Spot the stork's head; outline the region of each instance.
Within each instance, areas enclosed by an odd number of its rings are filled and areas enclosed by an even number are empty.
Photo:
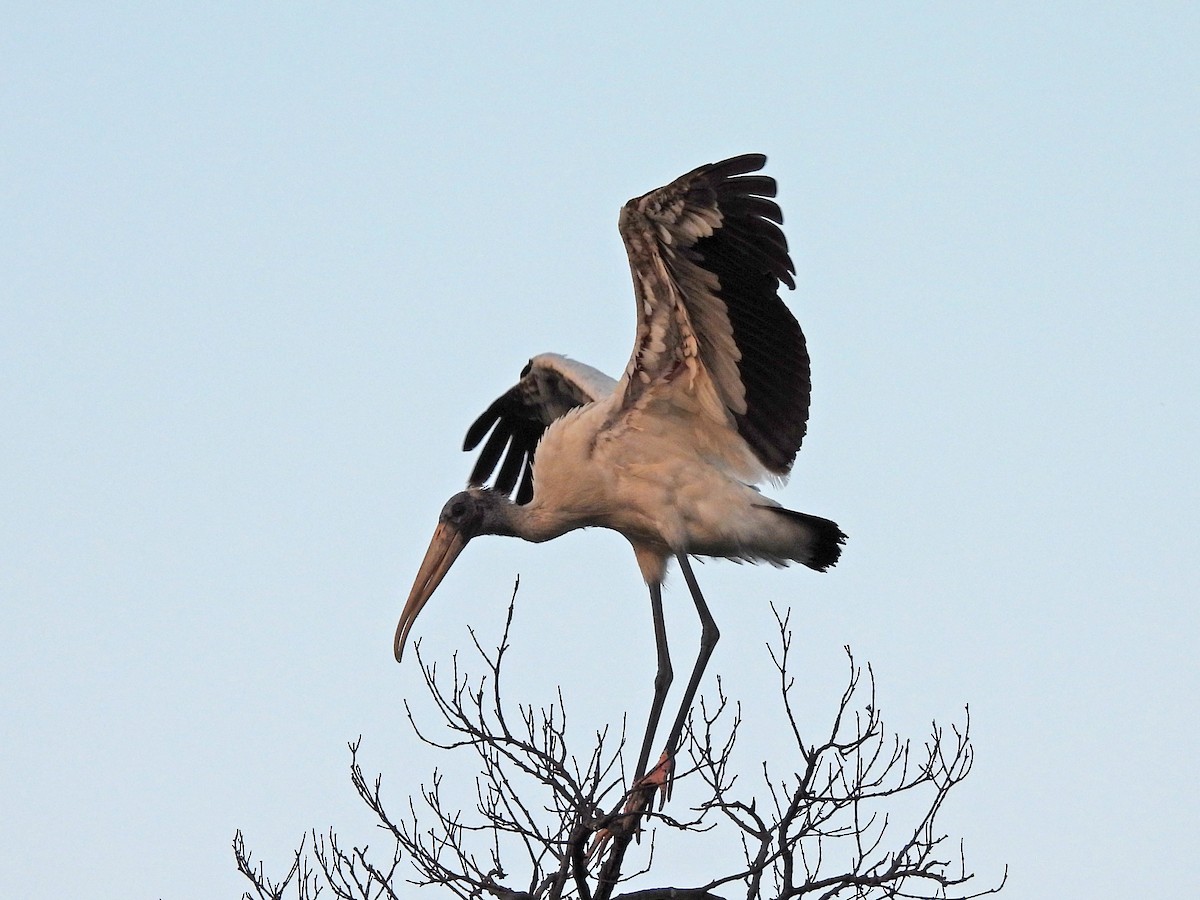
[[[472,488],[454,495],[444,506],[439,517],[439,521],[417,575],[396,630],[394,648],[397,661],[401,660],[406,640],[415,620],[467,543],[480,534],[507,534],[503,507],[509,502],[502,496],[486,489]]]

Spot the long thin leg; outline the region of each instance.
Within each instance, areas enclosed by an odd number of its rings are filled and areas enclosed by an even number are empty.
[[[596,858],[615,834],[624,835],[613,854],[601,870],[601,882],[596,896],[609,896],[616,882],[614,873],[605,874],[612,865],[619,867],[624,850],[633,835],[640,833],[640,816],[652,806],[655,791],[662,782],[657,780],[645,785],[648,761],[667,695],[673,679],[673,672],[669,654],[662,603],[661,581],[649,585],[657,652],[657,671],[654,683],[655,691],[634,777],[623,803],[624,810],[618,817],[618,809],[614,809],[610,824],[598,831],[589,853],[589,859]]]
[[[702,626],[700,649],[678,713],[668,738],[664,754],[668,758],[673,757],[676,751],[696,693],[707,664],[720,635],[719,631],[701,593],[686,554],[681,553],[676,556],[696,607]]]
[[[655,791],[663,789],[659,807],[670,792],[674,757],[693,700],[705,668],[719,637],[719,632],[700,591],[685,554],[677,556],[702,624],[700,650],[680,708],[661,759],[650,774],[646,773],[650,751],[673,674],[667,644],[661,596],[661,584],[650,584],[650,590],[658,656],[658,670],[655,680],[655,693],[632,787],[626,798],[621,827],[626,834],[639,828],[640,816],[652,806]],[[613,834],[610,826],[599,831],[590,855],[594,856],[601,851]]]
[[[634,784],[645,775],[651,749],[667,694],[673,679],[673,672],[668,649],[664,618],[660,583],[653,583],[649,586],[657,650],[657,671],[654,683],[655,692],[635,773]]]

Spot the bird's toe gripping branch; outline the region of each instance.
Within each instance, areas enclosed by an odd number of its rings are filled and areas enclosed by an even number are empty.
[[[652,804],[655,791],[661,790],[658,807],[661,811],[671,796],[674,780],[674,762],[673,753],[665,750],[656,765],[644,776],[636,782],[631,792],[631,803],[634,796],[645,794],[645,805],[643,809],[649,808]]]
[[[597,831],[588,855],[589,861],[598,858],[612,837],[617,834],[631,834],[640,839],[642,816],[653,808],[655,793],[660,791],[658,809],[662,810],[671,794],[674,776],[674,760],[671,754],[664,752],[655,766],[645,775],[634,783],[627,794],[622,813],[608,818],[608,824]]]

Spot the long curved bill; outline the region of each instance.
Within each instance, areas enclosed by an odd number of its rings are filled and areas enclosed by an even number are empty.
[[[400,618],[395,635],[394,649],[396,660],[401,661],[406,640],[415,620],[447,573],[467,542],[459,530],[442,522],[436,528]]]

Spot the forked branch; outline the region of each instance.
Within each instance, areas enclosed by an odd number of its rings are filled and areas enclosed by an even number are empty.
[[[405,708],[418,738],[449,756],[467,754],[475,771],[472,810],[450,801],[451,768],[436,769],[428,782],[403,801],[404,815],[396,816],[385,806],[381,776],[368,780],[358,763],[359,740],[350,744],[352,784],[388,841],[388,852],[376,862],[365,847],[344,849],[333,831],[305,836],[281,879],[272,880],[254,864],[239,831],[234,840],[236,865],[251,885],[247,900],[314,899],[325,889],[341,900],[390,900],[398,895],[401,861],[407,860],[406,880],[412,885],[443,888],[463,900],[731,900],[855,897],[970,898],[998,892],[1005,882],[974,890],[963,852],[936,824],[950,791],[967,777],[973,764],[969,712],[948,730],[936,723],[920,746],[884,730],[872,669],[858,665],[847,646],[848,677],[830,721],[821,729],[796,697],[789,614],[776,612],[778,639],[771,649],[790,748],[755,768],[738,770],[734,750],[744,711],[717,679],[716,697],[700,698],[683,737],[689,765],[677,761],[676,786],[690,784],[687,806],[633,816],[623,813],[630,789],[624,764],[625,736],[602,729],[591,733],[581,754],[569,750],[566,707],[561,691],[548,707],[509,706],[501,688],[513,612],[512,603],[497,649],[489,652],[471,632],[483,675],[470,676],[452,656],[447,677],[417,654],[437,719],[431,729]],[[706,854],[694,869],[716,868],[687,887],[653,886],[655,841],[690,841],[712,828],[737,852],[724,860]],[[610,838],[592,860],[588,852],[602,830]],[[648,839],[631,867],[630,847],[647,832]]]

